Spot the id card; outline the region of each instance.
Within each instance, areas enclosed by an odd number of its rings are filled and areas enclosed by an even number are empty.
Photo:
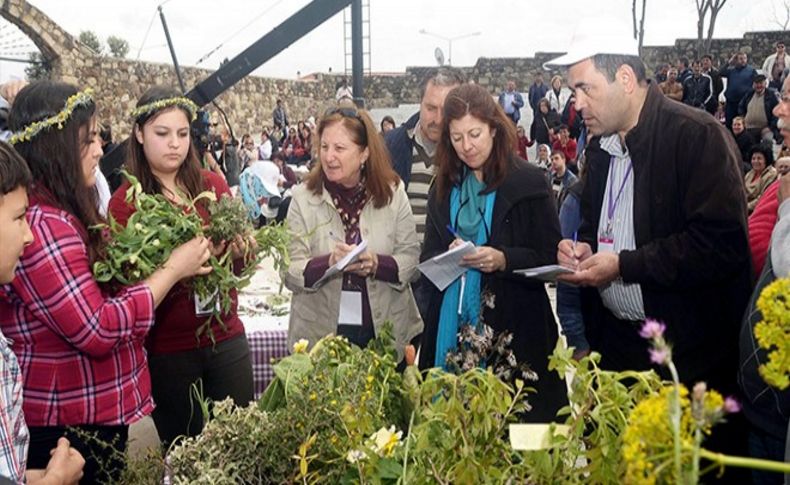
[[[194,306],[195,314],[198,316],[207,316],[220,311],[220,305],[218,295],[219,290],[216,290],[202,300],[196,293],[193,293]]]
[[[612,236],[601,235],[598,239],[598,252],[615,252],[614,245],[614,240]]]
[[[362,324],[362,293],[358,291],[342,291],[341,294],[338,324],[342,325],[361,326]]]

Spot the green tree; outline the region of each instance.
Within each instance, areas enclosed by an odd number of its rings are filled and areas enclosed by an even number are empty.
[[[103,52],[103,47],[101,41],[97,35],[93,31],[88,30],[84,31],[81,31],[79,35],[79,41],[94,51],[96,54],[101,55]]]
[[[29,65],[25,69],[25,74],[28,81],[45,80],[51,78],[51,66],[49,62],[40,52],[35,51],[29,53]]]
[[[129,51],[129,43],[125,40],[119,37],[115,36],[109,36],[107,39],[107,44],[111,53],[113,57],[122,58],[126,57]]]

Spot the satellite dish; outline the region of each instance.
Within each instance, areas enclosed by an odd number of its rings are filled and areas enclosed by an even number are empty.
[[[434,52],[435,58],[439,66],[443,66],[445,63],[445,57],[443,52],[441,48],[437,47]]]

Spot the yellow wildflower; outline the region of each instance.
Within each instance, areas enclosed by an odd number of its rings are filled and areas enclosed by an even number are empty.
[[[293,353],[305,353],[308,347],[309,343],[306,339],[301,339],[299,340],[293,344]]]

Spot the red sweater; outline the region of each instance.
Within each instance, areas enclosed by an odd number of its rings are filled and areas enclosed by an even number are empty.
[[[568,143],[564,146],[562,146],[561,142],[558,138],[553,144],[552,149],[554,151],[561,151],[565,153],[567,163],[574,164],[576,163],[575,159],[576,159],[577,144],[575,140],[569,138]]]
[[[777,180],[765,189],[748,221],[749,245],[751,250],[755,273],[756,276],[762,272],[770,242],[771,236],[778,217],[778,212],[779,204],[777,196],[779,185],[779,181]]]
[[[198,343],[195,336],[196,329],[210,317],[196,316],[192,291],[187,285],[179,283],[174,286],[156,310],[155,324],[148,336],[146,345],[150,353],[171,353],[192,350],[212,345],[210,340],[204,333]],[[231,294],[233,299],[231,310],[220,317],[228,329],[225,333],[216,323],[212,325],[216,342],[220,342],[237,336],[244,332],[243,325],[237,314],[237,294],[235,290]],[[125,201],[126,192],[129,186],[126,180],[112,196],[108,211],[119,224],[125,225],[136,209]],[[213,190],[218,197],[224,194],[230,195],[230,189],[223,178],[209,171],[201,170],[205,188]],[[205,225],[210,222],[208,211],[202,204],[196,208]]]

